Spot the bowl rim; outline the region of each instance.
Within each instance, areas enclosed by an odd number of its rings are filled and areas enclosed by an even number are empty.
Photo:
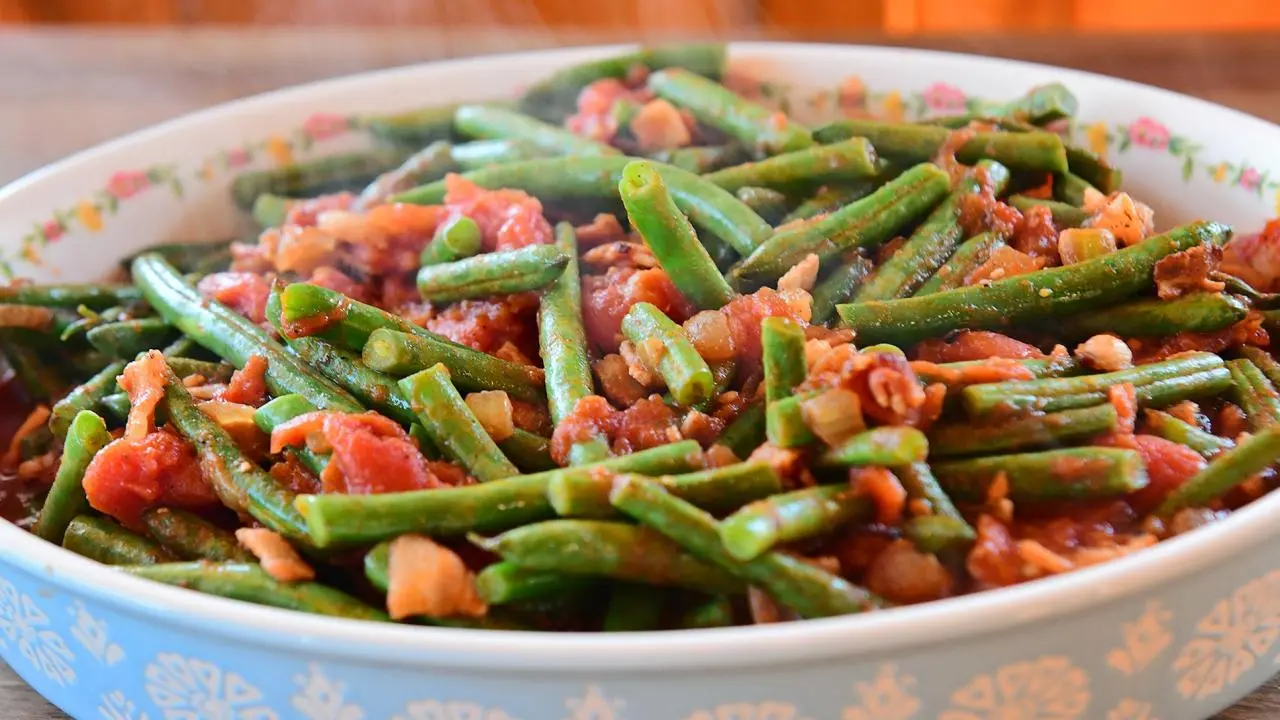
[[[925,646],[1083,612],[1194,573],[1257,544],[1278,531],[1270,516],[1280,505],[1280,491],[1254,501],[1222,521],[1104,564],[1016,586],[866,614],[763,626],[620,634],[480,631],[464,629],[383,624],[343,619],[249,604],[135,578],[66,551],[6,521],[0,522],[0,558],[70,592],[92,596],[103,602],[223,637],[281,649],[344,657],[377,664],[418,663],[454,668],[536,672],[581,671],[600,674],[659,668],[750,668]],[[334,92],[382,78],[556,57],[567,63],[635,47],[635,42],[507,53],[428,62],[351,74],[260,93],[195,111],[89,148],[34,171],[0,189],[0,205],[31,186],[73,169],[78,163],[208,121],[288,101],[325,88]],[[1108,84],[1142,92],[1276,134],[1280,126],[1216,103],[1124,79],[1043,64],[960,53],[892,46],[752,41],[728,43],[731,52],[782,55],[861,53],[886,56],[924,56],[936,61],[1033,71],[1070,81]]]

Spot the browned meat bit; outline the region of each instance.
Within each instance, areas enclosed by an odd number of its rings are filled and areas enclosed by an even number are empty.
[[[264,528],[240,528],[235,531],[235,535],[240,544],[259,559],[262,569],[275,580],[285,583],[313,580],[315,576],[315,570],[306,563],[286,539],[274,531]]]
[[[1043,269],[1047,261],[1045,257],[1034,257],[1008,246],[1001,246],[995,250],[987,260],[968,274],[964,279],[964,285],[973,285],[992,282]]]
[[[684,417],[680,425],[680,432],[684,438],[696,440],[705,448],[712,445],[724,429],[724,423],[719,419],[696,410],[690,410]]]
[[[1012,237],[1023,220],[1022,214],[1013,207],[998,201],[992,188],[985,184],[979,191],[962,195],[959,204],[959,221],[967,237],[989,231],[1004,238]]]
[[[1252,345],[1265,347],[1270,343],[1269,333],[1262,327],[1263,315],[1256,311],[1251,311],[1244,319],[1237,323],[1221,330],[1206,333],[1182,332],[1160,338],[1147,339],[1130,339],[1129,344],[1134,352],[1135,362],[1139,364],[1158,361],[1183,352],[1194,351],[1217,352],[1242,345]]]
[[[1209,275],[1217,269],[1223,257],[1223,249],[1217,245],[1203,244],[1170,255],[1157,262],[1154,271],[1154,276],[1159,297],[1164,300],[1172,299],[1194,292],[1218,292],[1226,288],[1222,282],[1210,280]]]
[[[1022,559],[1012,535],[1006,526],[991,516],[983,514],[979,518],[976,526],[977,537],[974,545],[967,558],[966,567],[978,586],[983,589],[1001,587],[1016,584],[1021,580]]]
[[[581,247],[590,248],[604,243],[626,239],[626,232],[614,215],[609,213],[601,213],[596,215],[591,223],[576,228],[577,239]]]
[[[636,381],[630,374],[626,360],[620,354],[609,354],[594,363],[593,369],[605,397],[616,406],[627,407],[647,396],[645,386]]]
[[[1045,207],[1037,206],[1031,208],[1024,214],[1023,221],[1016,230],[1010,242],[1011,246],[1017,250],[1034,258],[1044,258],[1046,267],[1052,267],[1060,264],[1058,248],[1058,229],[1054,226],[1051,212]]]
[[[583,254],[581,259],[584,264],[597,271],[603,271],[610,267],[630,267],[640,269],[645,269],[657,267],[658,263],[651,250],[642,243],[623,240],[618,240],[601,244],[588,250]]]
[[[895,525],[902,520],[906,505],[906,492],[896,476],[886,468],[873,466],[852,468],[849,473],[850,484],[857,495],[871,499],[876,509],[876,522],[886,525]]]
[[[951,594],[954,582],[950,573],[933,554],[920,552],[909,540],[901,539],[895,541],[878,554],[866,570],[865,582],[868,590],[896,604],[911,604],[944,598]]]

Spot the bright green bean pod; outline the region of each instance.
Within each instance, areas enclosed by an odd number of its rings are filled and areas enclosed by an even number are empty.
[[[1073,205],[1052,200],[1033,198],[1022,195],[1014,195],[1008,201],[1010,205],[1025,213],[1036,207],[1044,207],[1049,209],[1055,226],[1060,229],[1081,227],[1091,216],[1091,214]]]
[[[448,369],[451,377],[459,389],[464,391],[499,390],[506,392],[514,399],[530,402],[541,402],[543,397],[544,374],[540,369],[507,361],[467,348],[461,348],[423,335],[411,334],[388,329],[376,329],[368,338],[361,357],[365,366],[372,370],[398,377],[404,377],[441,363]]]
[[[569,259],[560,249],[552,245],[535,244],[514,250],[482,254],[452,262],[423,266],[417,276],[417,286],[424,299],[439,303],[517,293],[541,289],[553,282],[561,275]]]
[[[720,539],[718,522],[710,515],[664,491],[659,484],[639,476],[629,476],[619,480],[611,496],[612,503],[621,511],[677,542],[691,553],[732,573],[744,581],[760,587],[779,603],[789,607],[806,619],[862,612],[883,604],[880,599],[860,588],[801,559],[777,552],[770,552],[746,561],[737,560],[724,549]]]
[[[99,325],[87,331],[86,338],[91,346],[109,357],[120,359],[129,360],[145,350],[162,348],[177,338],[177,331],[165,320],[158,318],[143,318]]]
[[[210,382],[223,383],[228,382],[234,372],[233,367],[225,363],[197,360],[184,357],[176,357],[166,354],[166,361],[170,368],[179,378],[185,378],[194,375],[200,375]]]
[[[178,509],[161,507],[146,511],[142,516],[142,522],[150,536],[160,543],[163,548],[183,561],[205,560],[219,562],[257,563],[255,556],[240,545],[234,534],[215,525],[195,514]]]
[[[300,200],[267,193],[263,193],[257,196],[253,203],[250,213],[254,221],[259,227],[264,229],[283,226],[291,210]]]
[[[1268,379],[1274,386],[1280,386],[1280,363],[1267,351],[1259,347],[1248,345],[1243,345],[1237,349],[1241,356],[1254,364]]]
[[[701,603],[689,607],[677,623],[681,629],[700,629],[722,627],[729,627],[734,625],[734,609],[731,600],[725,596],[715,596]]]
[[[968,547],[976,537],[976,533],[953,503],[950,497],[938,482],[927,462],[914,462],[893,468],[893,472],[907,493],[908,502],[921,502],[927,504],[931,514],[912,517],[904,523],[904,532],[920,551],[933,553],[959,551]]]
[[[1275,425],[1280,424],[1280,393],[1265,376],[1257,366],[1247,359],[1234,359],[1226,362],[1226,366],[1230,374],[1233,398],[1245,413],[1250,431],[1255,432]]]
[[[724,145],[712,146],[693,146],[660,151],[648,154],[650,158],[695,174],[703,175],[744,162],[750,158],[747,152],[739,143],[733,142]]]
[[[625,166],[619,192],[630,220],[680,293],[700,310],[717,310],[736,296],[702,244],[688,219],[677,207],[660,175],[649,161],[637,161]]]
[[[924,163],[913,168],[883,186],[870,195],[819,219],[795,228],[778,232],[757,248],[733,269],[730,275],[731,281],[752,285],[771,284],[810,254],[816,254],[825,266],[844,253],[857,248],[870,248],[886,241],[903,227],[930,210],[948,191],[950,182],[947,174],[935,165]]]
[[[256,426],[270,437],[276,427],[301,415],[316,411],[315,406],[302,395],[290,394],[274,398],[257,409],[253,417]],[[292,449],[298,460],[308,469],[318,477],[324,472],[329,460],[329,453],[318,453],[306,447],[298,447]]]
[[[424,147],[435,141],[452,139],[453,133],[453,119],[457,105],[444,105],[417,109],[396,113],[366,116],[358,119],[359,126],[365,129],[377,140],[388,145],[415,149]]]
[[[869,498],[859,495],[847,484],[816,486],[773,496],[746,505],[720,523],[719,535],[726,551],[738,560],[750,560],[780,545],[829,533],[848,523],[870,519],[874,514],[874,505]]]
[[[632,306],[622,321],[621,328],[625,337],[642,349],[648,339],[656,339],[664,348],[656,364],[659,372],[676,401],[687,408],[712,396],[715,386],[715,379],[710,368],[698,353],[682,327],[670,319],[651,303],[641,302]]]
[[[782,192],[768,188],[751,186],[744,186],[734,190],[734,195],[741,201],[769,223],[776,224],[785,216],[791,204],[790,199]]]
[[[1146,431],[1163,438],[1187,446],[1207,459],[1211,459],[1220,453],[1235,447],[1235,442],[1227,438],[1220,437],[1189,424],[1165,412],[1154,410],[1145,410]]]
[[[1056,200],[1077,207],[1083,206],[1085,202],[1085,197],[1089,190],[1098,191],[1088,181],[1073,173],[1069,172],[1055,178],[1053,191]]]
[[[1250,478],[1272,466],[1280,459],[1280,426],[1272,426],[1243,440],[1234,448],[1220,454],[1202,470],[1170,493],[1156,510],[1155,515],[1167,517],[1183,508],[1207,505]]]
[[[310,366],[349,392],[367,406],[404,425],[410,425],[418,418],[410,402],[398,386],[396,378],[370,369],[361,362],[359,356],[312,337],[304,337],[290,341],[290,348]]]
[[[858,255],[848,262],[835,268],[815,286],[812,292],[811,321],[816,324],[826,324],[836,315],[835,307],[850,300],[857,292],[874,268],[874,264],[864,256]]]
[[[549,124],[530,116],[506,108],[478,105],[464,105],[457,108],[454,117],[454,126],[459,132],[470,137],[485,139],[517,139],[527,141],[550,153],[566,155],[618,155],[619,151],[607,145],[574,134],[566,129]]]
[[[1113,429],[1117,418],[1115,409],[1110,403],[1058,412],[1025,416],[979,427],[967,422],[933,426],[929,431],[930,457],[935,458],[990,454],[1048,446],[1101,435]]]
[[[398,166],[379,175],[365,187],[352,206],[353,211],[359,211],[384,202],[392,195],[422,184],[443,178],[447,174],[462,169],[453,159],[451,144],[446,141],[436,141],[411,155]],[[258,206],[255,202],[255,214]]]
[[[650,528],[619,522],[592,520],[551,520],[517,528],[491,538],[472,537],[473,543],[522,568],[629,581],[661,586],[680,587],[712,593],[742,591],[742,583],[727,572],[692,555],[660,533]]]
[[[123,372],[125,364],[122,360],[108,365],[96,374],[77,387],[53,405],[49,421],[49,428],[55,437],[62,438],[66,436],[74,420],[84,411],[94,409],[100,401],[115,390],[117,377]]]
[[[411,403],[421,424],[436,447],[482,482],[490,481],[518,475],[519,471],[504,455],[481,425],[450,381],[449,372],[442,363],[410,376],[399,381],[400,389]]]
[[[82,410],[75,415],[64,434],[66,438],[54,482],[49,490],[32,531],[35,535],[55,544],[61,544],[69,524],[77,516],[89,511],[89,506],[82,483],[85,471],[97,452],[111,442],[112,438],[102,418],[89,410]]]
[[[121,392],[107,395],[101,398],[96,405],[98,409],[104,410],[117,420],[121,422],[126,421],[131,408],[131,402],[127,393]]]
[[[829,467],[844,467],[873,465],[900,466],[923,461],[928,454],[929,444],[925,434],[915,428],[906,426],[881,426],[864,431],[825,451],[819,459],[819,464]]]
[[[1060,136],[1047,132],[998,132],[977,132],[955,151],[956,159],[965,164],[974,164],[983,159],[993,160],[1010,169],[1064,173],[1068,171],[1067,152]],[[882,156],[901,162],[925,162],[935,157],[951,135],[951,130],[937,126],[849,119],[837,121],[814,131],[814,138],[821,143],[832,143],[858,137],[867,139]]]
[[[821,145],[781,154],[762,160],[730,167],[705,175],[706,179],[729,191],[749,186],[777,189],[786,189],[799,185],[816,185],[857,182],[875,178],[882,170],[875,148],[864,138],[855,138],[828,145]]]
[[[952,255],[932,277],[925,281],[912,296],[920,297],[963,286],[966,277],[974,270],[986,262],[995,251],[1007,243],[998,235],[987,231],[962,242]]]
[[[502,561],[489,565],[477,574],[475,580],[479,595],[488,605],[498,605],[527,600],[540,600],[596,588],[599,584],[592,579],[546,571],[531,570],[506,561]]]
[[[793,222],[812,219],[820,215],[824,215],[835,211],[868,195],[876,189],[878,182],[864,182],[845,186],[836,186],[822,189],[811,197],[801,203],[780,222],[784,226]]]
[[[75,308],[82,305],[89,308],[98,310],[140,301],[142,297],[137,287],[129,285],[118,285],[86,283],[84,284],[11,284],[7,286],[0,286],[0,302],[53,307]]]
[[[80,514],[68,522],[62,544],[65,549],[100,563],[110,565],[150,565],[172,561],[172,556],[157,544],[130,531],[108,518]]]
[[[550,438],[516,428],[510,436],[496,443],[506,457],[520,470],[527,473],[551,470],[559,467],[550,456]]]
[[[993,456],[933,463],[932,468],[940,484],[951,497],[963,502],[983,502],[986,498],[990,485],[1002,472],[1008,483],[1008,498],[1014,502],[1077,501],[1118,497],[1141,489],[1149,483],[1142,457],[1134,450],[1103,447],[1081,447],[1031,453]]]
[[[1108,255],[1068,266],[1045,269],[991,282],[921,297],[840,305],[837,309],[845,326],[854,329],[864,342],[885,341],[905,345],[960,329],[994,329],[1087,311],[1122,300],[1151,287],[1154,265],[1168,255],[1205,243],[1220,245],[1230,237],[1230,228],[1219,224],[1198,222],[1149,239]]]
[[[1144,298],[1062,318],[1053,327],[1054,338],[1064,341],[1087,338],[1097,334],[1110,333],[1123,337],[1171,335],[1180,332],[1212,332],[1229,326],[1244,319],[1249,311],[1249,304],[1237,296],[1220,293],[1201,292],[1169,300]]]
[[[548,155],[547,151],[526,140],[501,139],[503,140],[484,140],[452,145],[451,156],[455,163],[466,170],[473,170],[507,163],[544,157]]]
[[[363,187],[379,175],[398,166],[408,154],[401,149],[383,148],[330,156],[310,161],[264,170],[242,173],[233,180],[231,190],[233,199],[242,210],[251,211],[258,195],[269,194],[298,198],[312,197],[342,189]]]
[[[817,395],[816,391],[784,398],[766,404],[765,433],[769,443],[782,448],[794,448],[806,446],[817,441],[817,437],[809,427],[804,414],[803,402]]]
[[[658,480],[668,492],[710,512],[719,513],[732,511],[748,503],[782,491],[781,479],[768,463],[755,461],[741,463],[679,475],[661,476]],[[552,479],[548,485],[548,498],[558,516],[599,519],[610,519],[616,517],[616,512],[608,499],[615,477],[607,473],[587,474],[561,474]]]
[[[797,322],[788,318],[768,317],[761,322],[762,359],[766,401],[772,403],[792,395],[794,388],[805,380],[807,373],[805,354],[805,331]]]
[[[745,407],[734,420],[727,425],[716,442],[732,451],[737,458],[745,459],[766,440],[766,404],[758,401]]]
[[[333,494],[299,496],[297,504],[307,521],[310,533],[319,547],[371,544],[409,533],[418,533],[434,537],[456,537],[470,532],[489,533],[501,531],[555,517],[547,496],[548,485],[560,474],[588,475],[601,470],[657,475],[676,474],[693,470],[702,464],[702,453],[696,441],[687,440],[582,466],[516,477],[468,486],[361,496]]]
[[[760,154],[771,155],[804,149],[814,144],[809,131],[783,114],[744,99],[718,83],[679,68],[671,68],[656,72],[649,76],[648,86],[658,96],[690,111],[698,120],[723,131]]]
[[[464,215],[460,215],[447,221],[438,227],[431,240],[423,249],[420,255],[420,265],[425,266],[449,263],[472,257],[480,253],[482,245],[481,231],[475,221]]]
[[[213,563],[198,561],[178,563],[168,562],[156,565],[120,567],[120,571],[133,576],[213,595],[256,604],[342,618],[384,622],[390,621],[386,614],[339,590],[316,582],[285,583],[274,580],[255,563]]]

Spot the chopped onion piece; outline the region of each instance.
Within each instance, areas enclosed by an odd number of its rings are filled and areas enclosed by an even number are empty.
[[[469,393],[464,400],[482,426],[495,442],[502,442],[511,436],[514,432],[513,409],[512,404],[505,391],[488,391]]]
[[[684,328],[696,350],[703,359],[711,363],[729,360],[734,357],[734,347],[728,321],[725,315],[716,311],[703,311],[696,314],[684,323]]]
[[[802,411],[804,419],[809,428],[825,443],[834,446],[865,430],[866,426],[861,410],[860,398],[855,392],[842,388],[835,388],[802,402]]]

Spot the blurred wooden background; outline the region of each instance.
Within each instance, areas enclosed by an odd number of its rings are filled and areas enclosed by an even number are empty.
[[[452,28],[501,27],[607,32],[625,29],[704,35],[770,34],[820,39],[838,39],[850,33],[878,32],[897,35],[1024,31],[1081,33],[1263,30],[1280,28],[1280,0],[1085,0],[597,0],[305,0],[0,0],[0,23],[152,25],[434,25]]]

